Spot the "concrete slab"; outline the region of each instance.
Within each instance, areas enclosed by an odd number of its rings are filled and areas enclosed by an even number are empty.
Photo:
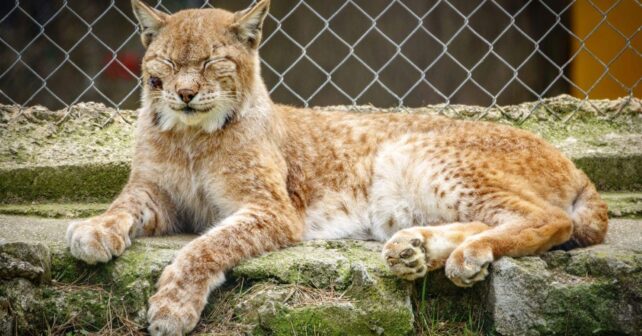
[[[609,224],[609,230],[606,239],[606,244],[621,247],[630,250],[642,252],[642,220],[636,219],[612,219]]]
[[[109,203],[30,203],[26,204],[0,204],[0,215],[32,216],[50,218],[64,218],[69,219],[90,217],[102,213],[109,207]],[[635,193],[600,193],[607,204],[610,218],[635,218],[642,219],[642,193],[639,192]]]
[[[19,241],[28,242],[39,242],[48,245],[48,243],[63,243],[67,225],[71,220],[4,215],[0,215],[0,239],[9,242],[15,242]],[[636,219],[611,219],[609,231],[607,237],[606,244],[637,251],[642,251],[642,220]],[[136,240],[145,245],[156,247],[169,247],[179,248],[194,238],[195,235],[180,234],[160,237],[148,237],[140,238]]]
[[[65,234],[67,226],[70,220],[66,219],[57,219],[16,216],[0,215],[0,241],[11,242],[19,242],[42,243],[45,245],[60,244],[65,243]],[[196,235],[181,234],[169,236],[140,238],[136,241],[146,246],[164,248],[179,248],[193,239]]]

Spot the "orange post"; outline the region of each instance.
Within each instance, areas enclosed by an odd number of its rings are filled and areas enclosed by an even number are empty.
[[[615,98],[625,96],[631,93],[636,97],[642,97],[642,82],[638,82],[642,76],[642,30],[642,8],[633,0],[623,0],[619,2],[615,0],[579,0],[573,5],[571,18],[573,31],[583,43],[576,38],[572,38],[572,55],[577,54],[571,65],[571,79],[578,87],[572,87],[571,93],[576,97],[583,98],[587,95],[592,99]],[[606,20],[602,20],[606,14]]]

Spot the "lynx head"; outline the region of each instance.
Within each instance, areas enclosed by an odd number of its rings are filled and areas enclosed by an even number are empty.
[[[197,127],[211,133],[223,127],[227,121],[231,120],[256,83],[261,81],[259,73],[260,69],[257,50],[261,37],[262,23],[268,11],[269,0],[263,0],[248,9],[234,13],[219,9],[198,9],[184,10],[171,15],[159,11],[138,0],[132,0],[133,9],[140,25],[142,42],[146,49],[142,64],[143,86],[143,105],[156,112],[156,120],[163,131],[174,128]]]

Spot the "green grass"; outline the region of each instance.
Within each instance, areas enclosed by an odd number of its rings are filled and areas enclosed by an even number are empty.
[[[484,309],[479,305],[479,301],[468,295],[460,295],[446,296],[434,295],[427,290],[429,281],[427,276],[421,283],[417,285],[417,293],[414,295],[415,327],[417,335],[426,336],[451,336],[459,335],[472,336],[493,335],[484,316]]]

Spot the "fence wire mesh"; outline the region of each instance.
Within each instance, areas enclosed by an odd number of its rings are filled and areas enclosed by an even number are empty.
[[[419,0],[273,0],[271,12],[266,20],[261,50],[263,75],[275,101],[297,105],[349,105],[370,104],[381,107],[398,106],[414,107],[429,104],[475,104],[489,107],[538,100],[564,93],[570,93],[582,99],[640,96],[642,71],[642,38],[640,31],[642,4],[636,0],[603,1],[579,0],[535,1],[496,0],[480,1],[456,0],[439,1]],[[53,109],[64,108],[83,101],[99,101],[117,109],[138,107],[140,59],[143,53],[129,0],[95,1],[17,1],[0,3],[0,102],[27,105],[41,104]],[[255,1],[149,0],[156,8],[170,13],[185,8],[219,7],[235,11],[251,5]]]

